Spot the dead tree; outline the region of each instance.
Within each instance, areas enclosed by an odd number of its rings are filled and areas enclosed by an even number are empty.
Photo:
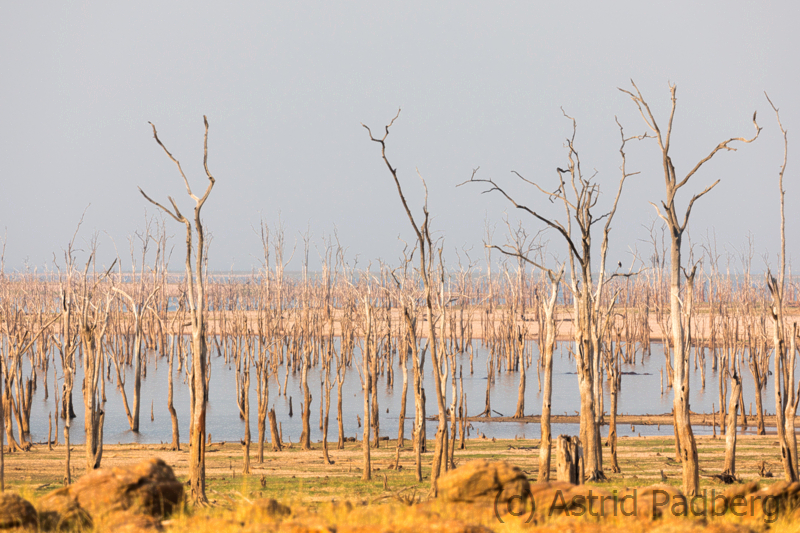
[[[585,480],[583,447],[578,437],[561,435],[557,439],[557,481],[567,482],[576,485],[583,484]]]
[[[536,209],[519,203],[492,179],[477,179],[477,168],[468,182],[487,183],[490,187],[487,192],[498,191],[516,208],[527,213],[564,238],[569,253],[570,289],[573,299],[574,317],[575,353],[581,402],[580,425],[580,438],[583,445],[587,480],[596,481],[605,479],[602,467],[602,450],[599,431],[602,414],[600,403],[602,392],[600,380],[601,372],[601,351],[603,316],[610,311],[601,308],[601,299],[607,279],[605,267],[611,224],[620,199],[625,180],[639,172],[629,173],[625,170],[625,142],[640,137],[626,138],[622,134],[622,174],[612,206],[608,212],[596,219],[593,211],[600,194],[600,188],[592,176],[588,178],[582,174],[580,157],[575,146],[576,124],[574,118],[564,115],[572,124],[572,135],[566,141],[568,165],[566,170],[560,168],[556,170],[558,186],[554,191],[548,191],[514,171],[516,176],[549,198],[563,202],[566,216],[566,223],[541,215]],[[605,218],[600,249],[599,274],[594,276],[592,258],[592,227]],[[577,231],[573,230],[573,219],[577,225]]]
[[[427,327],[428,347],[430,352],[438,411],[438,423],[431,474],[431,495],[436,496],[436,482],[445,463],[447,420],[441,372],[441,363],[444,353],[444,338],[437,346],[434,322],[434,253],[434,248],[429,225],[429,214],[427,206],[427,187],[422,179],[426,192],[423,207],[423,221],[418,224],[409,207],[402,189],[396,170],[387,159],[385,142],[391,127],[399,115],[400,110],[385,128],[385,134],[379,138],[374,137],[368,126],[361,124],[368,132],[371,141],[381,145],[381,156],[389,171],[396,186],[402,205],[416,236],[416,249],[419,253],[419,263],[418,274],[422,282],[427,318]]]
[[[608,445],[610,449],[611,465],[612,472],[620,474],[621,470],[618,462],[617,449],[617,414],[619,394],[621,386],[621,370],[620,366],[621,352],[621,347],[617,346],[612,342],[607,354],[605,362],[609,381],[609,393],[611,401],[608,440]],[[614,320],[613,316],[609,319]]]
[[[552,438],[550,421],[552,402],[552,382],[553,356],[555,345],[557,327],[555,311],[557,297],[564,270],[563,263],[558,271],[546,270],[550,283],[550,294],[547,300],[541,303],[544,316],[545,334],[543,343],[540,347],[540,357],[544,372],[544,385],[542,393],[542,410],[540,422],[541,428],[541,435],[539,459],[538,483],[549,481],[550,475]]]
[[[405,256],[402,279],[395,276],[395,281],[398,291],[405,334],[400,343],[401,348],[405,353],[401,354],[404,376],[403,399],[401,399],[401,428],[404,422],[405,414],[405,395],[407,391],[405,360],[410,352],[411,357],[413,376],[414,407],[415,411],[412,436],[415,459],[415,478],[417,482],[422,482],[422,454],[425,449],[425,396],[423,382],[425,353],[427,347],[421,349],[417,332],[417,294],[415,290],[415,285],[406,270],[412,258]],[[398,458],[400,442],[398,442]]]
[[[61,315],[56,314],[34,334],[32,330],[22,324],[24,320],[22,310],[17,307],[14,302],[9,302],[6,297],[0,305],[0,313],[3,319],[2,324],[3,335],[4,339],[0,339],[0,344],[4,344],[7,351],[7,358],[0,353],[0,388],[5,372],[6,384],[5,391],[0,390],[3,397],[9,393],[10,381],[8,377],[9,371],[15,376],[22,371],[21,365],[22,355],[29,351],[40,338]],[[10,403],[3,400],[0,403],[0,492],[4,492],[4,451],[3,436],[7,407],[3,404]],[[10,434],[10,441],[13,441],[13,434]],[[20,427],[20,434],[22,439],[22,431]]]
[[[690,389],[688,364],[691,350],[691,330],[681,296],[682,276],[681,250],[682,240],[694,203],[718,184],[717,180],[690,199],[682,217],[676,204],[676,196],[701,167],[722,150],[734,151],[729,145],[734,142],[752,143],[761,132],[754,113],[753,122],[757,132],[751,140],[743,137],[731,138],[718,144],[709,154],[702,159],[682,178],[678,178],[670,153],[673,121],[677,102],[675,85],[670,85],[671,109],[666,129],[662,132],[650,108],[636,85],[632,81],[633,91],[619,89],[632,99],[645,123],[655,136],[660,149],[666,189],[666,196],[659,207],[654,205],[659,216],[667,225],[671,239],[670,254],[670,314],[673,357],[673,377],[675,432],[682,452],[683,492],[689,497],[699,493],[699,469],[696,443],[691,426],[689,407]]]
[[[748,343],[747,349],[749,357],[749,366],[753,379],[755,392],[757,423],[757,434],[762,436],[766,434],[762,393],[766,389],[769,372],[769,353],[765,323],[765,318],[763,315],[755,319],[757,325],[748,327],[747,337]]]
[[[141,269],[137,276],[137,264],[134,258],[134,251],[133,238],[131,242],[132,287],[127,291],[117,286],[112,286],[113,290],[125,298],[129,306],[129,310],[133,315],[134,339],[133,353],[134,373],[134,380],[133,413],[129,408],[122,377],[116,357],[111,356],[117,370],[118,381],[117,383],[122,395],[123,403],[131,430],[138,433],[140,415],[143,348],[142,344],[144,336],[143,325],[144,314],[161,288],[157,285],[148,286],[144,274],[145,263],[149,245],[151,240],[150,225],[149,220],[144,234],[135,234],[141,243]],[[120,263],[120,285],[122,282],[122,272]]]
[[[741,379],[736,369],[736,359],[734,356],[733,365],[733,374],[731,378],[733,385],[731,392],[726,424],[725,461],[724,466],[723,475],[734,479],[736,473],[735,466],[736,440],[737,434],[737,421],[736,423],[738,405],[742,387]]]
[[[104,355],[102,345],[104,335],[107,327],[112,298],[110,294],[105,294],[105,303],[98,295],[99,284],[110,272],[114,265],[101,277],[94,276],[90,281],[89,268],[95,264],[95,244],[84,269],[81,285],[78,319],[78,328],[80,336],[84,374],[83,392],[84,404],[86,466],[89,471],[100,467],[103,449],[103,430],[105,414],[100,386],[104,379]]]
[[[785,192],[783,188],[783,178],[787,164],[788,150],[788,135],[782,124],[778,110],[767,96],[768,100],[776,115],[776,119],[784,138],[784,158],[779,172],[780,218],[780,235],[781,243],[779,280],[775,278],[769,270],[766,275],[767,285],[772,299],[771,314],[773,325],[773,343],[775,355],[774,364],[774,384],[776,411],[776,427],[780,446],[785,479],[791,482],[800,480],[800,470],[798,466],[797,444],[794,426],[794,421],[800,394],[800,387],[796,392],[794,387],[796,332],[796,324],[793,324],[789,350],[787,354],[787,338],[783,304],[785,293],[786,260],[785,243]]]
[[[167,208],[152,199],[139,189],[144,198],[161,209],[176,221],[185,225],[186,231],[186,254],[185,265],[188,290],[188,311],[190,315],[192,334],[192,368],[190,388],[191,393],[190,444],[190,498],[195,503],[204,504],[208,502],[205,491],[205,448],[206,412],[208,392],[207,371],[207,345],[205,315],[205,296],[203,272],[205,247],[204,228],[201,219],[201,210],[216,181],[208,169],[207,160],[208,121],[204,115],[204,123],[205,129],[203,166],[209,182],[206,190],[201,198],[192,193],[188,180],[179,163],[159,140],[155,126],[151,123],[155,140],[168,156],[177,166],[186,187],[188,195],[195,201],[193,226],[197,235],[195,243],[192,233],[192,224],[180,211],[175,201],[168,196],[172,209]],[[194,272],[192,255],[193,243],[195,247]]]
[[[363,390],[364,417],[362,446],[363,450],[363,465],[362,480],[367,481],[371,480],[371,463],[370,446],[369,441],[371,428],[370,419],[371,415],[370,402],[370,394],[373,386],[377,386],[372,382],[371,359],[378,356],[372,352],[374,329],[373,315],[374,309],[368,280],[367,285],[367,294],[363,297],[364,313],[364,342],[362,352],[363,374],[364,383]]]
[[[60,302],[60,335],[52,335],[51,339],[58,348],[62,365],[63,380],[62,391],[62,417],[64,418],[65,466],[63,482],[65,486],[71,484],[71,464],[70,433],[72,414],[72,397],[76,368],[75,353],[78,347],[79,334],[73,320],[74,303],[73,296],[72,278],[74,271],[74,240],[77,229],[65,253],[65,268],[63,272],[59,268]]]
[[[241,344],[237,346],[233,354],[233,362],[235,370],[236,393],[240,416],[244,423],[244,437],[241,441],[243,456],[242,474],[246,475],[250,474],[250,452],[251,442],[250,419],[250,403],[249,399],[250,385],[250,371],[258,349],[255,345],[257,340],[254,336],[250,334],[247,318],[246,311],[236,309],[234,333]]]
[[[302,430],[300,438],[301,450],[311,450],[311,438],[310,421],[312,396],[308,384],[308,374],[311,363],[312,350],[310,338],[307,342],[303,342],[301,348],[301,390],[303,394],[302,410],[301,414],[302,424]],[[308,332],[309,324],[309,316],[310,305],[308,291],[308,263],[309,243],[310,237],[307,231],[303,236],[304,242],[304,249],[302,273],[303,287],[302,294],[301,313],[302,329]]]

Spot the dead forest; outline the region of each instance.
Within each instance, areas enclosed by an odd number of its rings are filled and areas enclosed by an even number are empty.
[[[367,140],[378,146],[401,207],[413,233],[399,264],[356,265],[336,238],[290,243],[283,225],[259,225],[261,267],[247,274],[208,272],[201,209],[215,182],[208,165],[208,121],[206,127],[204,167],[208,184],[202,197],[194,194],[180,164],[151,128],[158,146],[176,166],[193,204],[193,216],[184,216],[172,197],[167,205],[141,191],[162,213],[129,239],[129,249],[110,265],[98,265],[96,237],[88,249],[76,249],[81,227],[48,272],[0,272],[1,361],[0,484],[2,488],[4,454],[26,453],[33,444],[30,428],[33,398],[42,397],[53,406],[47,445],[64,451],[64,483],[69,483],[74,462],[90,470],[102,466],[104,421],[120,416],[137,433],[143,415],[141,387],[153,356],[170,369],[166,404],[153,407],[171,417],[173,449],[191,448],[191,499],[205,501],[204,462],[206,435],[215,431],[205,423],[212,358],[220,358],[234,369],[236,388],[229,395],[244,423],[241,472],[249,474],[251,461],[262,462],[265,450],[282,450],[280,421],[270,401],[294,393],[302,422],[301,448],[321,448],[325,462],[345,443],[343,382],[346,374],[358,374],[362,391],[357,403],[363,423],[363,479],[371,478],[370,452],[387,435],[396,440],[398,462],[401,451],[414,454],[417,481],[423,481],[423,463],[431,466],[431,490],[435,494],[437,477],[454,467],[458,452],[466,447],[468,417],[493,417],[491,402],[497,374],[510,373],[519,381],[514,418],[540,414],[539,482],[548,480],[551,469],[552,357],[557,340],[569,340],[576,370],[574,394],[581,397],[578,433],[584,450],[586,480],[599,481],[619,469],[616,458],[616,420],[623,370],[634,368],[646,357],[663,358],[663,393],[674,394],[675,456],[683,465],[683,489],[688,496],[698,491],[697,452],[692,432],[688,397],[690,368],[702,369],[702,381],[690,385],[717,392],[715,427],[726,438],[725,476],[736,477],[736,429],[749,424],[765,435],[770,415],[779,437],[785,479],[799,480],[795,418],[800,396],[795,374],[800,303],[800,285],[787,269],[784,249],[775,273],[755,274],[753,244],[736,258],[719,252],[713,240],[688,248],[681,243],[694,204],[716,184],[694,193],[680,210],[675,197],[709,158],[757,139],[760,128],[754,115],[755,137],[725,140],[685,175],[677,175],[669,155],[672,114],[662,129],[636,86],[625,92],[639,109],[649,133],[630,138],[619,125],[621,169],[612,202],[599,211],[599,184],[581,171],[580,155],[574,144],[575,119],[565,150],[566,168],[555,172],[555,186],[546,187],[520,175],[537,199],[526,205],[477,171],[462,186],[501,195],[531,220],[531,228],[510,225],[502,245],[487,239],[480,258],[461,255],[457,264],[444,264],[442,242],[431,234],[427,196],[421,206],[391,163],[387,148],[393,119],[378,135],[367,127]],[[640,142],[657,142],[662,152],[666,193],[659,209],[660,223],[652,225],[650,250],[629,265],[605,265],[611,226],[618,202],[633,201],[624,195],[625,179],[637,173],[625,168],[625,153]],[[467,412],[463,376],[487,369],[484,412]],[[378,382],[398,391],[400,422],[382,420],[377,390]],[[70,427],[76,401],[84,405],[84,452],[72,458]],[[190,412],[178,412],[173,403],[173,383],[178,380],[190,385]],[[543,237],[569,251],[557,265],[543,252],[541,228],[551,229]],[[562,202],[564,217],[554,220],[535,211],[536,200]],[[747,372],[755,385],[756,412],[746,413],[741,381]],[[110,394],[122,397],[123,412],[107,412],[105,405]],[[542,405],[526,404],[526,389],[542,390]],[[301,390],[286,391],[289,373],[300,376]],[[783,164],[775,185],[783,216]],[[437,424],[435,435],[426,435],[425,421],[433,416]],[[603,465],[602,443],[610,445],[611,465]],[[311,442],[312,424],[321,429],[321,443]],[[171,235],[182,226],[186,233],[185,245]],[[436,412],[426,412],[425,398],[435,398]],[[311,255],[317,255],[322,268],[310,271]],[[302,265],[299,272],[287,270],[296,256]],[[774,382],[775,397],[764,397],[768,382]],[[413,433],[405,434],[405,420],[413,420]],[[176,260],[185,262],[185,272],[174,271]],[[318,382],[308,379],[312,368],[322,377]],[[670,88],[673,114],[676,106],[675,86]],[[47,376],[54,367],[58,380],[48,383]]]

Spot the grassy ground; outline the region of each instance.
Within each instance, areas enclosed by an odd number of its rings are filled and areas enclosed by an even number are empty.
[[[204,523],[217,532],[227,530],[226,525],[241,527],[243,507],[257,498],[273,498],[292,507],[298,515],[337,524],[342,506],[355,507],[358,514],[346,519],[366,524],[409,523],[411,528],[417,519],[431,525],[430,512],[442,519],[459,513],[450,508],[444,514],[434,501],[410,508],[402,502],[426,500],[430,488],[429,471],[430,453],[423,455],[425,481],[417,484],[414,478],[414,457],[409,444],[401,453],[401,470],[389,469],[394,460],[396,441],[383,441],[380,448],[372,450],[373,477],[371,481],[361,481],[362,443],[346,443],[345,450],[330,449],[333,465],[324,464],[319,443],[310,451],[301,451],[297,445],[278,453],[266,452],[264,464],[256,463],[256,448],[252,450],[251,475],[241,475],[242,449],[240,443],[213,443],[207,449],[207,491],[213,506],[200,510],[189,510],[168,523],[174,530],[197,529]],[[598,485],[611,491],[662,483],[662,471],[666,479],[665,483],[681,487],[681,466],[675,459],[674,440],[662,437],[629,437],[619,439],[619,461],[622,473],[610,473],[609,448],[604,448],[607,482]],[[5,479],[7,489],[15,490],[33,500],[62,485],[64,447],[35,446],[31,452],[5,455]],[[539,444],[537,440],[492,440],[470,439],[465,450],[456,450],[456,463],[462,463],[479,458],[505,460],[519,466],[532,481],[537,477]],[[760,479],[758,471],[763,460],[778,477],[781,473],[779,448],[774,436],[738,436],[737,475],[746,481],[759,479],[764,485],[774,482],[776,478]],[[103,467],[132,464],[157,455],[173,467],[178,477],[185,481],[188,474],[188,451],[173,452],[160,445],[105,445]],[[710,477],[722,471],[724,456],[724,438],[698,437],[698,444],[701,472],[701,488],[723,490],[728,487]],[[510,525],[497,522],[496,516],[467,516],[497,531],[509,530]],[[73,447],[72,458],[75,477],[83,474],[83,448]],[[800,524],[773,524],[773,531],[800,531]],[[638,523],[619,527],[630,533],[651,528]],[[569,525],[576,531],[594,531],[595,524]],[[738,527],[719,520],[712,527],[733,528]],[[700,524],[684,521],[682,527],[692,529]],[[679,527],[665,523],[658,527]],[[612,531],[614,526],[606,525],[604,530]]]

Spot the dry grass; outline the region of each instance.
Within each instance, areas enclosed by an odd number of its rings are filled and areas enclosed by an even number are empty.
[[[430,482],[416,483],[413,476],[413,455],[410,447],[401,453],[401,470],[389,469],[395,454],[394,440],[373,451],[373,481],[361,482],[361,443],[347,443],[345,450],[330,450],[334,465],[324,465],[320,448],[304,452],[294,447],[278,453],[267,453],[263,465],[253,461],[251,476],[241,476],[241,446],[237,443],[213,443],[207,450],[207,488],[212,504],[209,508],[189,509],[173,517],[166,525],[168,531],[207,531],[215,533],[246,530],[289,530],[291,524],[299,531],[309,530],[306,526],[337,526],[337,531],[343,531],[354,524],[373,530],[402,531],[457,530],[460,524],[481,524],[496,532],[528,530],[532,527],[523,520],[506,517],[505,523],[500,522],[492,509],[478,509],[471,506],[446,506],[435,501],[426,502]],[[662,471],[668,484],[680,486],[681,466],[674,459],[673,439],[660,437],[620,438],[619,449],[620,474],[607,473],[609,481],[598,486],[610,491],[662,483]],[[767,531],[767,525],[760,522],[744,525],[734,518],[722,517],[712,521],[684,519],[650,523],[630,518],[617,522],[596,523],[595,519],[555,518],[536,525],[536,531],[568,532],[621,531],[626,533],[694,531],[708,533]],[[63,447],[52,450],[37,445],[30,453],[6,455],[6,486],[34,500],[61,485],[63,477]],[[537,476],[538,440],[509,440],[497,441],[475,439],[467,441],[467,449],[456,453],[457,463],[477,458],[507,460],[519,466],[532,480]],[[740,436],[737,448],[737,473],[745,481],[757,479],[760,462],[765,459],[776,474],[780,474],[779,449],[773,436]],[[159,456],[174,468],[177,476],[184,480],[188,472],[186,451],[172,452],[159,445],[106,445],[103,466],[131,465],[151,456]],[[710,477],[723,469],[724,440],[700,436],[698,443],[702,479],[701,488],[722,491],[727,487]],[[293,508],[292,517],[279,523],[267,521],[259,525],[246,517],[249,502],[259,498],[273,498]],[[781,519],[770,526],[770,531],[787,532],[800,531],[800,525]],[[76,446],[72,455],[74,467],[82,466],[83,450]],[[423,501],[421,505],[407,506],[409,501]],[[775,478],[759,480],[767,484]],[[427,466],[430,454],[423,459]]]

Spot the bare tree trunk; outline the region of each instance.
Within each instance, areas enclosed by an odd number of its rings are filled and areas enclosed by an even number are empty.
[[[583,484],[583,450],[579,438],[560,435],[557,441],[557,465],[556,469],[558,481],[563,481],[577,485]]]
[[[344,380],[345,365],[342,361],[337,364],[337,414],[338,436],[337,449],[344,449],[344,445],[345,439],[343,423],[343,400],[342,391]]]
[[[277,452],[282,450],[282,443],[276,419],[276,415],[273,407],[268,413],[268,417],[270,426],[271,437],[272,443],[272,451]]]
[[[761,356],[761,341],[754,342],[750,339],[749,346],[749,366],[753,377],[757,416],[757,435],[766,435],[765,427],[762,392],[765,382],[765,376],[762,375],[760,364]]]
[[[328,368],[322,369],[325,373],[324,382],[324,387],[325,397],[324,395],[325,408],[323,421],[322,436],[323,460],[325,464],[333,464],[329,456],[328,447],[328,432],[330,408],[331,392],[333,386],[330,380],[330,365],[333,359],[329,357],[326,364]]]
[[[620,473],[621,471],[618,461],[617,452],[617,414],[619,391],[621,383],[621,375],[619,365],[619,355],[615,353],[611,354],[612,359],[609,365],[609,369],[608,373],[610,385],[611,408],[610,413],[608,444],[610,449],[612,473]],[[614,351],[613,344],[610,350]]]
[[[310,425],[311,405],[312,396],[308,384],[308,368],[310,364],[310,353],[303,347],[302,361],[301,384],[303,391],[304,398],[301,416],[302,422],[302,431],[300,440],[301,450],[311,450]]]
[[[371,353],[372,345],[371,341],[372,329],[372,304],[368,297],[365,303],[366,325],[364,343],[364,349],[362,353],[364,380],[363,403],[364,410],[363,437],[362,443],[363,455],[363,465],[362,480],[367,481],[371,480],[371,469],[370,442],[369,444],[371,426],[370,421],[371,412],[370,407],[370,394],[373,386],[372,379],[372,373],[370,367],[370,358],[376,356]]]
[[[520,368],[520,372],[517,403],[514,418],[524,418],[526,378],[526,367],[524,355],[524,340],[522,332],[518,325],[517,330],[518,359]]]
[[[100,381],[104,379],[103,356],[101,345],[107,322],[110,303],[110,296],[106,301],[104,311],[101,304],[96,304],[98,308],[95,312],[90,311],[90,307],[96,305],[91,302],[91,291],[88,287],[88,280],[84,274],[84,290],[82,308],[82,312],[79,317],[80,325],[80,335],[83,354],[84,375],[83,392],[84,401],[86,468],[90,471],[100,467],[103,449],[103,433],[104,413],[101,403],[99,387]]]
[[[400,408],[398,428],[397,446],[401,448],[404,447],[404,430],[406,415],[408,383],[408,375],[407,362],[408,356],[405,344],[408,341],[403,340],[400,344],[400,349],[402,352],[400,355],[400,360],[402,368],[403,383],[400,401]]]
[[[70,437],[70,423],[68,418],[65,422],[64,430],[65,450],[65,463],[64,485],[66,486],[71,484],[71,460]]]
[[[5,453],[4,449],[5,419],[3,396],[2,386],[3,380],[3,371],[2,373],[3,365],[0,361],[0,492],[4,492],[5,488],[4,467],[4,457]]]
[[[438,423],[437,435],[431,474],[431,495],[436,496],[436,482],[439,475],[441,466],[444,462],[446,449],[445,442],[447,429],[446,412],[443,395],[444,391],[441,375],[441,364],[445,356],[444,339],[437,345],[433,322],[433,263],[434,259],[433,243],[429,229],[429,215],[427,203],[427,187],[423,209],[423,222],[419,226],[413,216],[404,195],[396,170],[387,159],[385,141],[388,136],[390,127],[399,115],[399,110],[397,115],[385,128],[385,133],[382,138],[375,138],[369,128],[365,125],[371,141],[379,143],[381,147],[381,156],[391,174],[403,207],[416,236],[417,249],[419,253],[419,266],[418,273],[422,281],[426,308],[428,341],[433,369],[434,382],[438,411]],[[440,270],[443,277],[443,267],[439,258]],[[442,304],[442,315],[444,315],[444,305]],[[424,427],[424,417],[420,424]],[[364,404],[369,404],[367,399]],[[416,453],[420,453],[419,447]]]
[[[664,173],[666,200],[662,202],[658,214],[667,223],[671,240],[670,255],[670,317],[672,329],[674,372],[674,407],[676,422],[675,432],[681,446],[683,474],[683,492],[688,498],[699,494],[699,469],[696,442],[692,431],[689,410],[689,373],[687,368],[691,346],[691,311],[687,312],[684,321],[681,297],[681,245],[683,233],[686,229],[694,202],[718,184],[718,180],[701,192],[692,196],[683,215],[679,214],[675,202],[677,193],[703,165],[722,150],[730,150],[729,144],[736,141],[750,144],[758,137],[760,130],[754,113],[753,122],[757,132],[753,138],[732,138],[720,143],[704,158],[679,180],[669,152],[673,121],[677,101],[675,85],[670,85],[671,107],[667,129],[664,135],[638,88],[632,83],[634,91],[620,90],[630,96],[648,127],[654,135],[659,145]],[[686,300],[692,301],[691,287],[687,287]],[[691,283],[687,274],[687,286]]]
[[[242,443],[243,451],[243,466],[242,473],[246,475],[250,474],[250,452],[251,442],[250,419],[250,404],[249,400],[250,378],[250,364],[249,357],[245,356],[243,373],[244,373],[243,385],[244,421],[244,439]]]
[[[168,359],[168,366],[169,364],[167,407],[171,417],[172,439],[171,450],[176,451],[180,451],[180,442],[179,427],[177,413],[174,407],[173,400],[173,383],[174,379],[173,370],[174,350],[171,346],[169,350]]]
[[[204,227],[201,221],[201,210],[215,183],[215,178],[211,175],[207,165],[208,129],[208,121],[204,115],[205,136],[203,166],[209,182],[206,190],[201,198],[193,194],[180,164],[160,141],[155,126],[151,124],[155,140],[177,167],[187,189],[187,193],[195,202],[193,222],[197,234],[194,267],[194,275],[192,271],[192,223],[182,215],[174,201],[170,199],[173,210],[168,209],[151,199],[140,189],[144,198],[161,209],[176,221],[185,225],[186,231],[186,255],[185,264],[192,334],[191,404],[189,452],[190,484],[190,499],[196,504],[204,504],[208,502],[205,490],[205,450],[206,412],[208,396],[207,345],[205,316],[206,306],[204,284],[204,269],[206,253],[204,234]]]
[[[790,458],[795,468],[796,477],[800,477],[798,462],[797,439],[795,428],[795,421],[798,404],[800,398],[794,388],[794,378],[796,363],[796,357],[797,349],[796,345],[797,333],[797,324],[793,321],[788,358],[786,366],[786,374],[788,378],[786,381],[786,390],[787,396],[784,416],[785,424],[785,429],[784,433],[786,437],[787,449]]]
[[[732,477],[735,476],[735,460],[737,433],[737,412],[739,397],[742,388],[741,379],[734,369],[732,378],[733,386],[731,393],[726,423],[727,427],[726,432],[725,455],[725,460],[723,473]]]
[[[134,370],[134,379],[133,418],[132,431],[139,433],[139,427],[141,399],[142,358],[142,351],[141,340],[142,334],[141,327],[141,319],[137,314],[135,327],[136,329],[134,344],[134,359],[135,363]]]
[[[198,331],[192,333],[192,378],[191,387],[193,391],[192,398],[192,407],[189,446],[190,486],[190,496],[193,501],[202,504],[208,503],[205,493],[205,455],[206,441],[205,437],[206,427],[206,383],[205,379],[207,350],[204,321],[202,322]]]
[[[374,347],[371,360],[370,371],[372,375],[371,382],[371,415],[369,420],[372,428],[373,447],[378,448],[380,435],[378,395],[378,360],[380,356],[378,349],[377,339],[374,343]]]
[[[540,356],[544,372],[544,379],[542,397],[542,412],[540,421],[541,429],[541,436],[537,482],[549,482],[550,476],[552,439],[551,434],[552,381],[553,361],[556,335],[555,308],[560,282],[564,272],[563,265],[557,275],[552,271],[548,271],[551,283],[551,290],[549,298],[546,303],[542,306],[545,317],[544,321],[545,333],[544,342],[540,349]]]
[[[670,293],[672,332],[673,339],[674,395],[673,406],[676,425],[676,437],[679,441],[682,455],[683,477],[683,489],[685,494],[693,496],[699,492],[699,468],[696,442],[692,431],[689,408],[689,373],[687,367],[690,346],[685,345],[684,330],[681,308],[682,304],[680,296],[681,242],[680,236],[674,237],[671,248],[671,278]],[[692,299],[687,290],[687,300]]]

